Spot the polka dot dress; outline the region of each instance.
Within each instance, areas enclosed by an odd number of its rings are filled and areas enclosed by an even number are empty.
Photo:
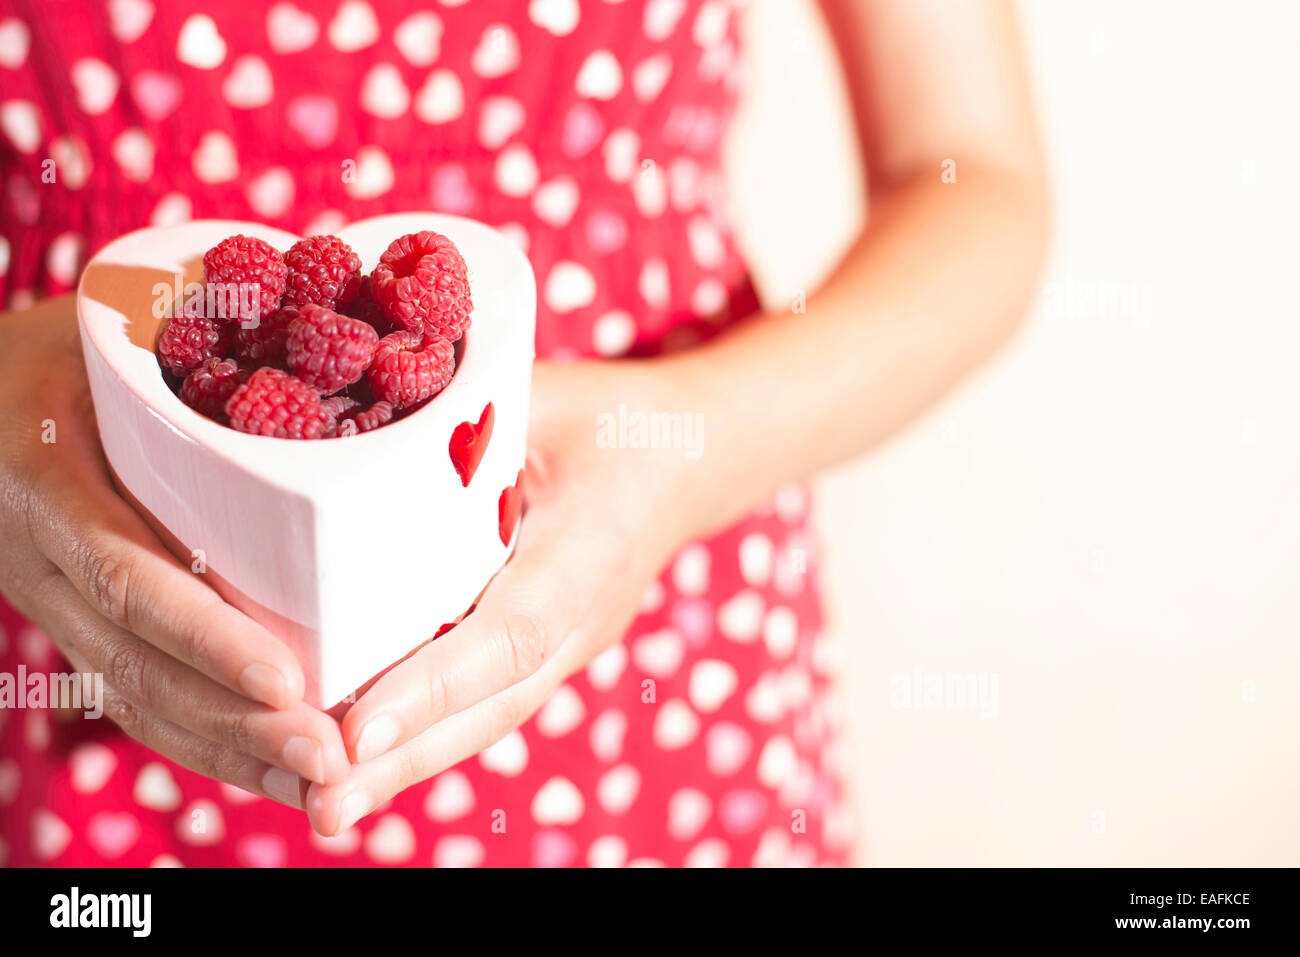
[[[529,254],[539,282],[538,355],[552,359],[644,355],[691,346],[758,308],[723,207],[718,155],[739,75],[735,4],[721,0],[311,0],[162,2],[158,0],[0,0],[0,299],[9,309],[73,288],[87,255],[129,229],[196,218],[254,219],[304,234],[334,231],[350,220],[421,207],[467,215],[497,226]],[[828,685],[806,493],[789,486],[772,503],[716,538],[687,545],[649,590],[628,636],[564,684],[533,719],[485,752],[405,792],[339,837],[313,835],[303,814],[184,770],[125,737],[106,720],[65,719],[56,710],[0,708],[0,864],[120,865],[721,866],[835,864],[846,860],[852,821],[838,784],[837,705]],[[0,673],[48,672],[66,667],[43,634],[0,601]]]

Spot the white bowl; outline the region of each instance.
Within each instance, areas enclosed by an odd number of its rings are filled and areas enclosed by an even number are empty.
[[[450,384],[422,410],[373,432],[327,440],[301,441],[246,435],[206,418],[184,405],[164,381],[153,347],[165,319],[155,316],[156,283],[202,280],[202,252],[236,232],[259,237],[284,251],[299,237],[253,223],[205,220],[130,233],[105,247],[86,265],[77,300],[83,347],[102,443],[117,483],[183,563],[201,573],[222,596],[279,635],[296,651],[308,676],[308,700],[320,707],[334,705],[464,614],[511,552],[518,522],[500,519],[504,490],[514,487],[524,466],[531,364],[534,356],[535,284],[531,266],[516,246],[488,226],[463,218],[431,213],[404,213],[355,222],[338,234],[360,255],[367,273],[393,238],[428,228],[452,238],[467,260],[474,307],[471,326],[458,346],[460,361]],[[484,454],[468,486],[463,485],[448,448],[457,426],[478,424],[490,402],[493,422]]]

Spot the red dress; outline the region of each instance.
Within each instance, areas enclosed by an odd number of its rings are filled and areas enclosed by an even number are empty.
[[[532,260],[539,284],[537,354],[549,358],[643,354],[684,347],[757,308],[724,211],[719,173],[720,139],[733,103],[738,63],[734,4],[717,0],[292,0],[193,0],[0,0],[0,299],[8,309],[73,287],[86,255],[126,230],[192,218],[254,219],[304,234],[333,231],[349,220],[397,210],[432,208],[483,219],[518,240]],[[851,821],[839,788],[806,494],[789,486],[771,504],[715,538],[687,546],[651,588],[627,637],[565,683],[534,718],[491,749],[405,792],[338,838],[320,839],[300,813],[181,769],[99,720],[64,721],[44,710],[0,709],[0,864],[476,865],[720,865],[840,863],[846,858]],[[45,636],[0,601],[0,674],[63,667]],[[642,704],[641,683],[657,682],[656,702]]]

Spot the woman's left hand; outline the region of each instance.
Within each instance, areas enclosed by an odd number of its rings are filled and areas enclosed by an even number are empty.
[[[635,615],[644,592],[682,543],[712,523],[701,494],[702,449],[612,449],[597,430],[601,414],[616,415],[621,404],[633,412],[680,413],[699,424],[704,414],[685,388],[672,383],[657,364],[640,362],[582,362],[535,365],[525,490],[526,510],[514,555],[485,590],[472,613],[442,637],[427,644],[377,681],[349,710],[341,724],[354,765],[346,782],[328,787],[312,783],[305,803],[313,827],[323,835],[337,834],[398,793],[487,748],[532,716],[561,682],[621,638]]]

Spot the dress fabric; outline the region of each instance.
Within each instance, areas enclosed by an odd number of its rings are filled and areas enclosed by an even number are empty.
[[[530,255],[539,286],[537,355],[552,358],[646,354],[688,346],[758,308],[724,208],[719,149],[738,85],[737,4],[715,0],[294,0],[290,2],[126,0],[0,0],[0,299],[9,309],[73,288],[85,257],[124,231],[194,218],[253,219],[306,235],[386,212],[428,208],[471,216],[503,229]],[[302,813],[187,771],[121,734],[112,724],[23,706],[0,709],[0,865],[727,865],[843,864],[851,843],[817,591],[817,555],[804,488],[792,485],[726,532],[685,547],[648,592],[628,636],[567,681],[536,716],[491,749],[400,795],[338,838],[314,836]],[[67,667],[44,635],[0,600],[0,674],[46,673]]]

